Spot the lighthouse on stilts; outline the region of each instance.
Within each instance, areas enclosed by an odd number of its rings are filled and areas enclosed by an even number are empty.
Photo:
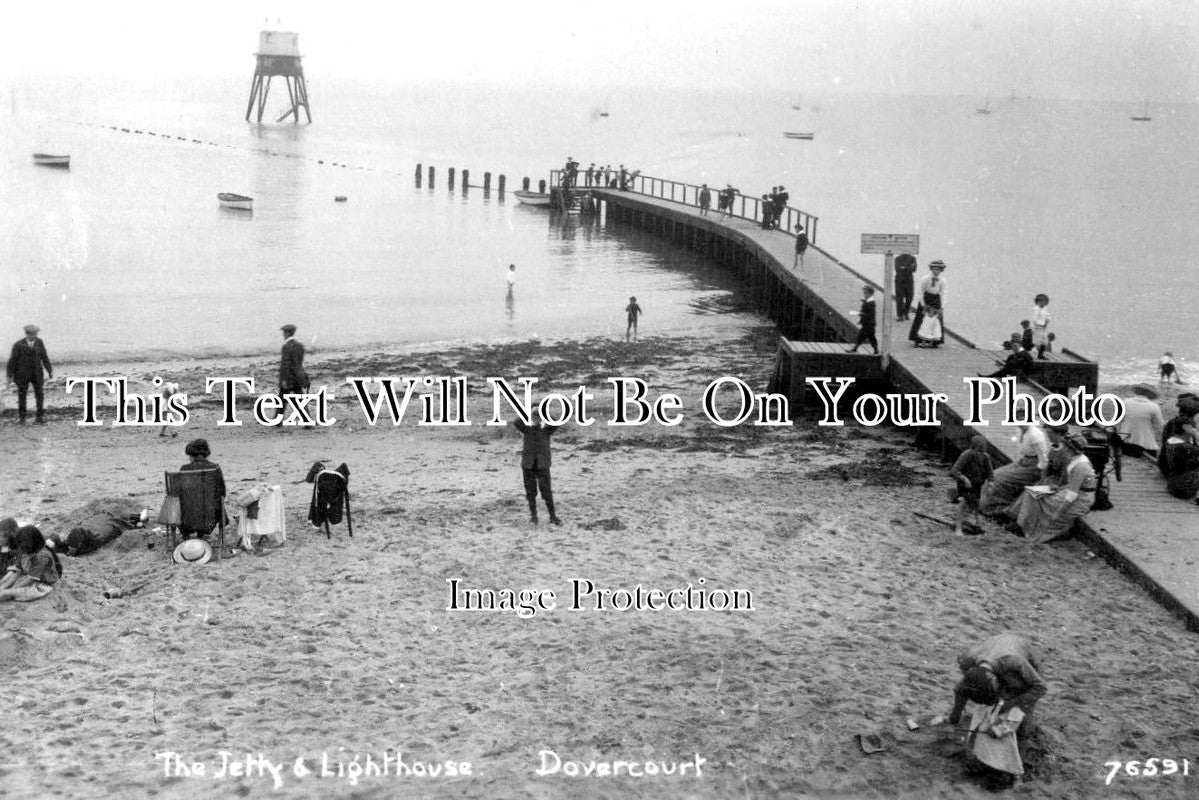
[[[307,118],[307,122],[312,123],[307,89],[298,46],[298,33],[288,31],[264,30],[260,32],[256,64],[245,118],[248,122],[257,105],[257,122],[261,125],[272,77],[282,75],[288,91],[290,106],[275,122],[282,122],[290,116],[298,124],[301,107]]]

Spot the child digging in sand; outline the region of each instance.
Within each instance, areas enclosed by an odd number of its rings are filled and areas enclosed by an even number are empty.
[[[956,482],[956,499],[960,500],[954,533],[959,536],[964,536],[963,524],[968,510],[973,512],[973,522],[975,529],[979,530],[979,498],[984,484],[993,476],[993,467],[991,459],[986,450],[987,443],[984,437],[976,435],[971,440],[969,449],[963,451],[953,466],[951,473]]]

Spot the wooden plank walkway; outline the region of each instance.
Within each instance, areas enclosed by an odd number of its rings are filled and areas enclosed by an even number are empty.
[[[1190,628],[1199,630],[1199,505],[1170,497],[1156,467],[1142,459],[1126,464],[1123,482],[1111,482],[1113,510],[1090,513],[1085,521],[1084,537],[1094,549],[1146,587],[1164,605],[1182,615]],[[847,342],[856,337],[856,315],[863,285],[879,286],[817,247],[808,248],[802,269],[794,268],[794,237],[785,231],[764,229],[752,221],[733,217],[721,218],[716,211],[702,217],[696,207],[632,192],[592,189],[596,197],[608,203],[609,217],[614,206],[669,220],[672,228],[681,223],[696,231],[738,244],[766,266],[787,289],[799,294],[824,317],[825,329]],[[1016,455],[1016,429],[1000,425],[1003,410],[997,405],[984,406],[982,417],[989,425],[976,428],[962,425],[970,391],[962,378],[995,371],[1003,352],[979,348],[947,327],[945,343],[936,349],[914,347],[908,339],[909,325],[897,321],[892,331],[890,382],[895,391],[916,393],[943,392],[949,399],[939,409],[942,439],[962,447],[974,434],[983,434],[996,461],[1007,464]],[[950,322],[967,311],[955,305],[953,263],[946,270],[945,318]],[[1092,369],[1096,375],[1098,368],[1071,353],[1054,353],[1052,369]],[[811,352],[826,347],[849,349],[844,343],[791,342],[792,347]],[[1035,397],[1044,396],[1038,387],[1020,382],[1020,390]],[[881,290],[877,297],[880,314],[878,336],[883,336]]]

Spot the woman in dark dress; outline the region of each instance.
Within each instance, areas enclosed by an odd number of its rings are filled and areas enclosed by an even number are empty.
[[[215,470],[216,496],[220,505],[219,509],[213,509],[213,516],[205,518],[204,523],[199,527],[189,523],[189,519],[183,519],[180,529],[185,539],[191,536],[206,536],[210,534],[218,521],[215,515],[219,513],[224,518],[223,502],[226,495],[226,488],[221,469],[218,464],[208,461],[210,450],[206,439],[195,439],[185,447],[185,454],[190,457],[190,461],[179,468],[180,472],[201,471]],[[213,522],[211,526],[207,524],[209,519]],[[206,526],[206,530],[199,529]]]

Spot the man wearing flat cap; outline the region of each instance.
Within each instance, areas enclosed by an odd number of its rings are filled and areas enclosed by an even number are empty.
[[[310,383],[309,378],[303,366],[304,354],[304,346],[294,338],[297,326],[290,324],[285,324],[281,329],[284,339],[281,352],[281,359],[279,369],[279,392],[280,396],[291,394],[302,394],[308,391]]]
[[[27,396],[28,388],[32,383],[36,405],[36,422],[40,424],[44,423],[44,390],[43,367],[47,377],[52,378],[53,370],[44,343],[38,336],[39,328],[31,324],[24,327],[25,337],[14,344],[7,365],[7,379],[17,385],[19,421],[25,423],[27,416]]]

